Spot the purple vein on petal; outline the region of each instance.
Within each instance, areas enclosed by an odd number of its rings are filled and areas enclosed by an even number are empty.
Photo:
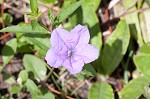
[[[56,31],[59,36],[59,37],[64,43],[67,47],[69,49],[68,45],[66,43],[61,37],[59,34],[59,33],[56,28]]]

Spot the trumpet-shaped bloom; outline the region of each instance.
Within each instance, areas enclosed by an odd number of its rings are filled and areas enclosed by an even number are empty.
[[[81,72],[82,69],[85,63],[89,63],[93,61],[98,58],[99,52],[98,54],[98,49],[97,49],[93,46],[87,43],[89,43],[90,36],[89,31],[87,27],[81,25],[77,25],[76,27],[69,32],[63,29],[59,28],[54,29],[51,35],[50,42],[52,47],[48,50],[45,58],[48,64],[52,67],[57,68],[61,66],[64,66],[71,74],[75,74]]]

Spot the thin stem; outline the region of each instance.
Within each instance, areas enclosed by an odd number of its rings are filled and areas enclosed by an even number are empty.
[[[49,89],[50,90],[55,93],[59,95],[62,95],[62,93],[56,90],[48,85],[47,86]],[[68,99],[75,99],[69,96],[64,96]]]
[[[45,80],[43,81],[46,82],[53,72],[54,70],[54,68],[52,68],[48,74]]]
[[[59,90],[61,91],[61,89],[57,82],[56,81],[53,75],[51,77],[54,83],[58,89]]]
[[[53,68],[52,68],[46,64],[47,68],[51,71],[52,71]],[[54,72],[51,72],[55,75],[59,80],[59,76]],[[53,69],[53,71],[54,71],[54,70]]]
[[[128,58],[126,62],[123,67],[124,67],[125,71],[124,72],[124,81],[126,85],[128,82],[128,68],[129,62],[131,58],[133,55],[133,51],[130,51],[129,56],[128,54]]]
[[[137,9],[132,11],[126,11],[115,17],[113,18],[119,18],[125,16],[129,14],[142,12],[150,9],[150,7],[146,7],[146,8]]]
[[[6,28],[5,27],[4,14],[4,0],[2,0],[1,9],[2,22],[2,28]],[[4,39],[5,44],[7,41],[6,36]],[[4,37],[6,34],[7,33],[4,33]]]
[[[7,37],[13,33],[10,32],[8,33],[7,34],[0,37],[0,41],[1,40]]]

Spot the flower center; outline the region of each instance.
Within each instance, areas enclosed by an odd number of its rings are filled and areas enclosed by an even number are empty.
[[[68,52],[68,57],[71,57],[72,55],[72,51],[70,49]]]

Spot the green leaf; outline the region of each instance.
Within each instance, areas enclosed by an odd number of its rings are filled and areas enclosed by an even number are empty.
[[[4,19],[5,25],[9,25],[13,20],[13,17],[8,13],[4,13]],[[0,23],[2,23],[2,17],[0,17]]]
[[[140,49],[139,52],[142,53],[146,54],[150,54],[150,43],[148,43],[144,44]]]
[[[100,4],[101,0],[93,0],[95,1],[91,0],[83,0],[82,4],[82,8],[83,7],[87,6],[92,7],[87,9],[91,9],[95,12],[98,8]]]
[[[3,70],[3,66],[0,65],[0,74]]]
[[[143,4],[143,0],[138,0],[137,4],[137,8],[141,8]]]
[[[23,63],[25,67],[25,68],[29,73],[33,73],[33,74],[35,78],[39,78],[40,80],[44,80],[46,77],[47,69],[45,63],[40,59],[32,55],[27,54],[25,55],[24,55],[23,59]]]
[[[147,1],[150,3],[150,0]]]
[[[139,21],[139,17],[138,13],[132,13],[125,16],[126,21],[129,26],[129,29],[132,37],[136,40],[137,40],[137,42],[141,47],[143,44],[143,40],[141,31],[140,24],[141,21]],[[131,6],[132,3],[133,5],[134,1],[134,0],[123,0],[123,4],[126,10],[127,9]],[[133,11],[137,10],[136,5],[132,7],[129,11]]]
[[[58,0],[39,0],[45,3],[54,3]]]
[[[54,3],[59,0],[38,0],[45,3],[49,3],[47,4],[52,3]]]
[[[35,30],[36,27],[38,23],[38,20],[31,20],[31,25],[33,30]]]
[[[88,99],[114,99],[114,96],[112,88],[109,84],[105,83],[101,83],[97,82],[93,84],[89,91],[88,95]]]
[[[149,18],[150,14],[150,11],[148,10],[144,11],[144,12],[139,14],[140,22],[142,34],[143,39],[145,43],[146,43],[150,42],[150,35],[149,37],[150,33],[150,27],[149,29],[150,24],[150,20]],[[149,5],[146,1],[143,5],[143,8],[142,9],[149,7]]]
[[[97,16],[96,11],[97,10],[99,5],[101,1],[102,0],[94,0],[96,1],[90,0],[83,0],[82,3],[81,7],[83,12],[83,23],[88,25],[90,29],[91,34],[92,38],[93,36],[99,34],[96,32],[100,32],[100,28],[98,27],[99,25],[99,21]],[[91,15],[89,15],[90,12]]]
[[[85,64],[84,68],[83,66],[83,71],[81,73],[84,75],[92,76],[96,76],[96,72],[92,65],[90,64]]]
[[[83,21],[82,22],[83,18],[82,13],[83,15],[82,10],[80,6],[78,9],[74,11],[75,12],[71,14],[69,18],[69,22],[66,24],[64,24],[64,28],[68,29],[66,30],[71,30],[73,28],[77,25],[80,24],[84,24],[82,23]],[[67,7],[71,4],[78,1],[79,0],[65,0],[63,4],[62,8],[66,8]]]
[[[54,16],[52,11],[50,10],[48,10],[48,15],[49,19],[52,24],[54,23]]]
[[[148,80],[147,79],[143,77],[139,77],[139,78],[134,79],[129,82],[123,89],[121,92],[121,99],[138,99],[139,96],[142,95],[143,91],[144,91],[144,87],[148,86],[149,84]]]
[[[104,43],[104,47],[102,51],[101,58],[100,56],[101,62],[100,60],[101,66],[103,68],[99,68],[99,72],[103,72],[104,74],[109,75],[115,70],[121,61],[125,53],[126,53],[130,38],[130,35],[128,26],[125,21],[126,20],[121,20],[118,24],[116,28],[113,32],[108,38],[105,44]]]
[[[26,53],[33,52],[34,47],[33,44],[29,44],[30,42],[30,41],[26,39],[24,35],[21,33],[16,33],[16,37],[18,42],[17,48],[17,52],[20,53]]]
[[[14,39],[9,40],[5,45],[2,50],[2,55],[3,63],[4,65],[8,64],[11,59],[13,58],[15,53],[16,53],[17,45],[17,39],[14,38]]]
[[[150,54],[140,54],[142,55],[138,55],[134,56],[134,62],[136,66],[144,75],[147,79],[149,79],[150,82]]]
[[[149,86],[145,86],[147,87],[144,87],[144,91],[143,94],[146,99],[150,99],[150,87]]]
[[[12,86],[11,90],[11,94],[18,94],[22,88],[19,86]]]
[[[38,12],[38,5],[37,0],[30,0],[30,7],[33,14],[37,14]]]
[[[40,94],[40,91],[37,86],[32,80],[28,79],[25,84],[28,90],[33,96],[36,95]]]
[[[37,46],[41,49],[45,50],[45,54],[46,52],[50,47],[50,43],[49,40],[50,36],[49,31],[48,31],[39,25],[37,24],[36,28],[34,29],[36,30],[33,30],[31,24],[20,24],[22,25],[13,26],[5,28],[1,30],[0,31],[1,32],[14,32],[20,34],[18,33],[22,33],[22,34],[26,39],[26,41],[33,44]]]
[[[33,45],[29,44],[26,42],[18,42],[17,51],[19,53],[25,53],[32,52],[34,48],[33,49]]]
[[[68,15],[70,15],[81,5],[81,1],[79,1],[74,3],[73,3],[66,8],[62,9],[58,14],[54,21],[55,25],[54,23],[54,27],[59,26],[57,25],[61,24],[61,22],[62,22],[70,16]]]
[[[36,34],[23,34],[28,42],[31,44],[34,44],[35,45],[42,50],[46,51],[45,52],[46,54],[46,52],[50,47],[50,39],[49,41],[50,37],[49,35],[45,35],[41,34],[43,35],[39,34],[34,35]]]
[[[31,99],[55,99],[54,95],[52,93],[48,92],[47,93],[43,95],[33,96],[33,98]]]
[[[51,33],[39,25],[36,26],[35,31],[33,30],[31,24],[21,24],[19,25],[13,26],[4,28],[0,30],[0,32],[8,32],[21,33],[28,33],[32,34],[33,33],[45,34],[49,34]]]
[[[130,13],[132,14],[128,14],[124,16],[123,15],[123,19],[124,17],[129,27],[130,32],[132,37],[136,40],[140,47],[141,46],[143,45],[143,40],[141,31],[143,30],[140,28],[140,25],[142,21],[139,21],[139,14],[137,13]],[[131,5],[135,3],[135,1],[133,0],[121,0],[121,3],[114,7],[115,9],[115,13],[116,11],[117,15],[120,15],[123,11],[123,10],[119,8],[124,8],[124,11],[128,10],[129,12],[132,11],[130,12],[137,10],[137,5]],[[139,1],[141,0],[137,0]]]
[[[28,74],[26,70],[22,70],[19,74],[18,78],[21,78],[22,80],[22,82],[26,82],[28,78]]]
[[[11,75],[4,73],[3,72],[3,77],[5,82],[9,84],[13,84],[17,82],[15,80]]]

